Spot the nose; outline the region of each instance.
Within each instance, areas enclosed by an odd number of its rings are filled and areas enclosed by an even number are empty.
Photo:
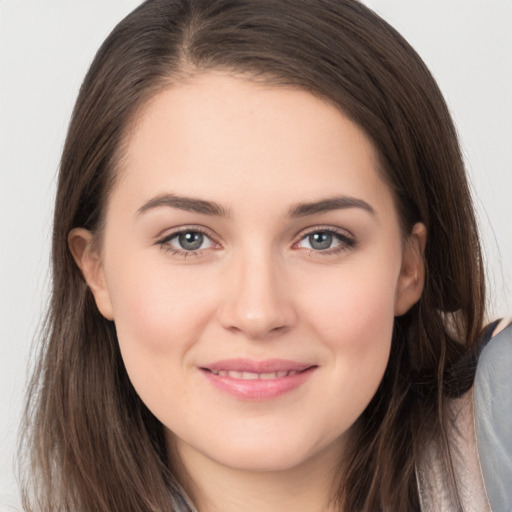
[[[290,330],[296,323],[297,317],[286,276],[281,266],[269,255],[252,253],[238,258],[230,265],[229,277],[225,282],[222,305],[219,312],[219,321],[224,328],[232,332],[244,335],[250,339],[268,339]]]

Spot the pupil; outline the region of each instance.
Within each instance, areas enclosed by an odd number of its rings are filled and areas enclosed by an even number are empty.
[[[309,240],[310,246],[314,249],[320,250],[324,250],[330,248],[332,241],[332,234],[325,232],[320,232],[309,235]]]
[[[203,236],[201,233],[193,232],[189,232],[180,234],[178,240],[181,247],[186,250],[195,250],[200,248],[203,242]]]

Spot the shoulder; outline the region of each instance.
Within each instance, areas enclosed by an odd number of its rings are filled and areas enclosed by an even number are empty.
[[[487,342],[486,340],[479,357],[475,379],[475,394],[491,393],[493,404],[500,406],[497,410],[502,409],[506,409],[506,405],[512,405],[512,394],[509,392],[502,395],[500,393],[509,390],[512,383],[512,373],[511,369],[512,359],[512,322],[509,318],[506,324],[500,323],[494,330],[493,337]],[[496,399],[498,395],[508,401],[499,403]]]
[[[512,510],[512,490],[510,486],[512,479],[512,326],[510,318],[507,322],[503,322],[493,331],[496,333],[484,347],[479,358],[475,377],[474,390],[475,425],[477,437],[478,450],[487,493],[493,510]]]
[[[512,325],[500,325],[501,331],[495,322],[484,331],[483,347],[478,362],[474,385],[466,394],[449,402],[449,408],[452,421],[447,431],[452,463],[462,510],[469,512],[512,511],[512,489],[509,484],[512,478]],[[446,482],[449,477],[447,470],[441,463],[440,440],[435,438],[428,446],[417,468],[418,485],[422,512],[434,512],[452,510],[459,510],[457,503],[449,492]]]
[[[491,384],[499,385],[502,379],[508,380],[509,384],[512,383],[512,373],[510,370],[510,364],[512,360],[512,319],[509,318],[491,325],[493,334],[489,333],[488,339],[483,339],[483,347],[479,356],[475,379],[475,386],[483,386],[487,388]]]

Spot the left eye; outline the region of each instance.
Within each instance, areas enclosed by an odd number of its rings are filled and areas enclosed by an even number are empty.
[[[160,242],[170,247],[169,248],[180,251],[193,251],[210,248],[214,246],[214,242],[206,235],[198,231],[190,230],[176,233],[165,238],[165,239]]]
[[[324,251],[335,248],[339,246],[350,247],[354,244],[353,240],[341,234],[331,231],[323,230],[310,233],[302,238],[297,245],[298,247],[315,250],[316,251]]]

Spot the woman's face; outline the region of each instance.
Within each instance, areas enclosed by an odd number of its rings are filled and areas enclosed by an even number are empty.
[[[80,229],[71,232],[70,245],[104,316],[114,320],[125,366],[138,395],[165,427],[182,458],[249,470],[275,470],[293,468],[335,447],[340,452],[355,422],[375,393],[388,363],[394,316],[405,312],[420,296],[422,285],[421,253],[425,235],[421,224],[404,241],[391,192],[378,173],[376,152],[364,133],[337,109],[304,91],[258,84],[226,74],[209,72],[160,93],[144,108],[129,136],[118,179],[110,195],[100,249],[90,242],[90,234]]]

